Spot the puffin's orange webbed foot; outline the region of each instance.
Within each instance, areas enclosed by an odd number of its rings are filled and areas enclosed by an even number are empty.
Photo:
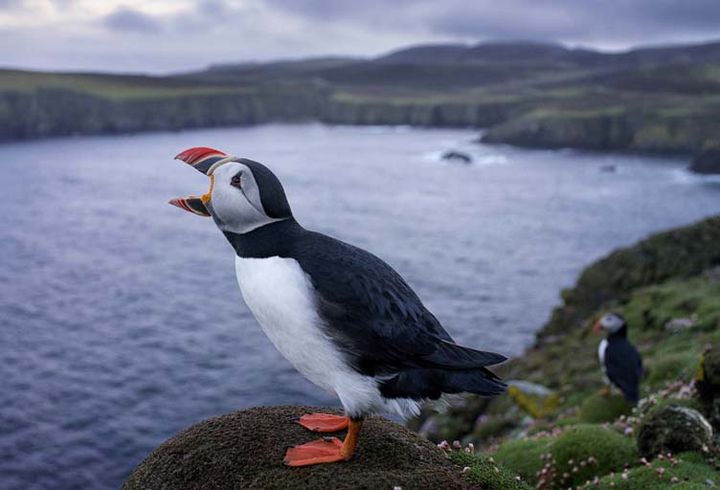
[[[341,451],[343,442],[336,438],[324,438],[304,444],[288,448],[284,460],[285,465],[294,467],[311,465],[325,463],[332,463],[346,460]]]
[[[322,413],[304,414],[298,421],[298,423],[307,429],[316,432],[326,433],[339,431],[347,429],[349,424],[349,420],[347,416],[342,416]]]
[[[348,432],[344,441],[334,438],[325,438],[289,448],[286,453],[284,463],[289,466],[304,466],[325,463],[332,463],[351,460],[357,446],[360,431],[362,424],[362,419],[357,420],[349,419],[347,421]]]

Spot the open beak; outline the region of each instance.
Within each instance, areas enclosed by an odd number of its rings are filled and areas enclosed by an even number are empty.
[[[210,187],[207,193],[201,196],[191,196],[171,199],[168,203],[184,210],[200,216],[210,217],[210,213],[207,206],[210,201],[212,193],[214,181],[212,174],[216,163],[228,158],[228,155],[218,150],[207,147],[193,147],[178,154],[175,158],[189,164],[202,173],[209,176],[210,180]]]
[[[595,322],[592,327],[592,332],[596,334],[598,334],[602,333],[602,326],[600,320],[599,320]]]

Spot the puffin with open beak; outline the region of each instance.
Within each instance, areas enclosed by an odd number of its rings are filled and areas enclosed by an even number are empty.
[[[621,315],[614,313],[607,313],[594,323],[592,331],[599,334],[606,331],[607,337],[601,341],[598,347],[598,356],[607,387],[616,387],[628,402],[637,404],[639,397],[639,387],[643,374],[642,358],[636,349],[627,339],[627,322]]]
[[[373,413],[385,412],[406,416],[418,413],[422,400],[439,398],[443,393],[469,392],[490,396],[504,392],[505,384],[486,367],[506,361],[505,356],[458,345],[400,275],[382,260],[366,251],[325,235],[307,230],[295,220],[280,181],[266,166],[248,159],[235,157],[211,148],[199,147],[186,150],[176,157],[210,177],[210,189],[205,195],[174,199],[170,203],[196,215],[210,216],[235,250],[236,275],[243,299],[274,346],[299,372],[316,385],[337,396],[344,409],[345,416],[318,413],[306,414],[297,421],[308,430],[325,433],[347,430],[345,439],[324,438],[288,449],[283,462],[291,467],[350,460],[355,452],[363,419]]]

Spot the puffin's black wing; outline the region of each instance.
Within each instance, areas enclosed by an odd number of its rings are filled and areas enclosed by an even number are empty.
[[[611,382],[621,390],[625,398],[629,401],[635,403],[639,400],[639,386],[643,372],[641,356],[632,344],[624,338],[619,338],[609,341],[605,353],[605,371],[608,378]]]
[[[349,358],[355,368],[364,374],[385,378],[388,393],[398,396],[439,396],[439,391],[448,392],[470,391],[489,394],[499,393],[504,387],[497,377],[483,367],[503,362],[507,357],[457,345],[431,312],[426,309],[418,297],[397,272],[380,259],[361,249],[317,233],[309,233],[294,255],[305,272],[309,274],[315,288],[320,313],[326,324],[326,332]],[[481,379],[490,382],[491,386],[480,383]]]

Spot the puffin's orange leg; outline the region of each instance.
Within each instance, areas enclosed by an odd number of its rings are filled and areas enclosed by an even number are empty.
[[[349,418],[345,416],[341,416],[321,413],[305,414],[298,421],[299,424],[308,429],[315,432],[320,432],[324,433],[335,432],[347,429],[349,424]]]
[[[287,451],[284,459],[284,463],[289,466],[304,466],[325,463],[330,463],[351,460],[357,445],[360,429],[362,425],[362,420],[355,421],[349,418],[347,437],[342,442],[336,438],[325,438],[301,445],[290,447]]]

